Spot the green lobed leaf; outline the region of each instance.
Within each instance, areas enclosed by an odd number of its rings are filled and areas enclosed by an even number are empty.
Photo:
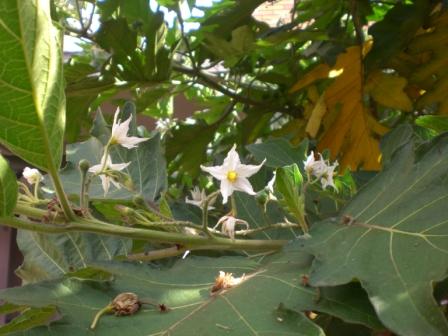
[[[307,273],[312,258],[300,252],[296,243],[286,251],[259,263],[243,257],[223,257],[219,258],[193,257],[179,261],[170,269],[157,269],[143,264],[104,263],[93,265],[98,269],[111,273],[115,280],[109,286],[73,279],[45,282],[20,288],[8,289],[0,292],[0,298],[16,304],[45,306],[56,304],[64,319],[52,323],[49,327],[35,329],[33,335],[62,334],[69,336],[86,334],[95,313],[110,302],[118,293],[131,291],[139,295],[141,300],[166,305],[170,311],[161,314],[156,307],[144,305],[142,310],[135,315],[126,317],[104,316],[95,331],[95,336],[127,334],[131,331],[134,336],[145,335],[225,335],[231,333],[237,335],[285,335],[289,334],[313,336],[323,334],[323,330],[306,317],[301,311],[310,310],[329,313],[351,322],[364,324],[373,328],[381,328],[363,291],[357,286],[340,287],[325,289],[318,300],[316,289],[302,285],[300,276]],[[239,286],[210,295],[218,271],[231,272],[236,278],[245,274],[245,279]]]
[[[274,138],[276,139],[271,139],[259,144],[252,144],[245,147],[254,155],[257,160],[262,160],[266,157],[266,166],[274,168],[278,168],[296,163],[301,168],[303,168],[303,162],[306,157],[306,155],[308,148],[308,141],[306,140],[301,143],[297,148],[292,147],[286,139],[282,138]]]
[[[16,1],[4,0],[0,7],[0,98],[2,102],[0,106],[0,142],[26,161],[46,171],[53,169],[60,166],[62,155],[63,137],[65,122],[65,106],[64,85],[62,69],[61,34],[51,23],[49,0],[22,0]]]
[[[304,242],[305,249],[316,256],[312,269],[310,280],[313,286],[334,286],[350,282],[354,278],[358,279],[367,292],[380,318],[388,328],[400,335],[448,335],[448,322],[433,297],[433,283],[447,278],[448,250],[448,211],[446,204],[448,197],[448,175],[446,167],[448,163],[448,136],[438,137],[416,157],[412,142],[398,150],[392,158],[391,164],[368,183],[350,203],[344,208],[339,217],[327,220],[313,226],[311,232],[312,239]]]
[[[0,154],[0,216],[8,216],[12,214],[15,207],[17,201],[18,191],[18,187],[15,173],[11,169],[7,161]]]
[[[179,128],[172,131],[172,137],[167,139],[166,154],[168,161],[173,161],[177,158],[180,170],[187,172],[193,177],[198,176],[200,164],[206,160],[206,152],[207,146],[214,138],[217,125],[206,125],[203,121],[194,125],[180,125]]]
[[[127,255],[131,247],[131,240],[95,234],[87,233],[68,232],[64,234],[51,235],[22,230],[18,230],[17,242],[24,259],[22,265],[16,270],[16,274],[22,278],[26,283],[58,278],[69,272],[73,272],[87,267],[90,262],[94,261],[113,260],[115,256],[123,255]]]
[[[252,196],[241,192],[234,192],[234,196],[237,212],[237,217],[248,222],[251,229],[257,229],[272,224],[284,222],[285,212],[280,208],[278,204],[271,202],[268,203],[265,210],[261,204],[258,204],[257,200]],[[299,231],[291,228],[287,230],[283,229],[277,229],[265,230],[250,236],[259,239],[293,239],[298,237]]]

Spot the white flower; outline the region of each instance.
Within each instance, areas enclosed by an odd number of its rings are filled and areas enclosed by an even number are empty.
[[[211,174],[212,176],[221,181],[220,189],[223,199],[223,204],[227,203],[228,197],[236,190],[245,192],[251,195],[256,195],[248,179],[247,178],[258,172],[266,160],[265,160],[259,165],[247,165],[241,164],[240,159],[235,149],[237,145],[234,145],[227,155],[222,165],[218,166],[206,167],[201,165],[201,169]]]
[[[176,124],[177,119],[173,118],[167,118],[163,119],[158,119],[156,122],[156,130],[160,132],[163,135],[168,132],[171,128],[173,128]]]
[[[269,182],[267,184],[265,188],[265,189],[268,193],[268,200],[278,201],[275,195],[274,194],[274,186],[276,178],[276,173],[274,170],[273,176]]]
[[[32,185],[38,183],[43,180],[43,177],[39,170],[34,168],[25,167],[22,174],[29,184]]]
[[[185,202],[196,206],[202,209],[204,203],[207,198],[207,196],[204,189],[200,190],[197,186],[189,193],[191,193],[192,199],[185,198]],[[213,198],[209,200],[208,210],[210,210],[214,209],[213,204],[216,200],[216,197]]]
[[[110,140],[110,144],[118,144],[129,149],[137,147],[137,144],[148,140],[150,138],[141,138],[133,136],[127,136],[129,129],[129,125],[131,121],[132,117],[131,115],[125,122],[121,123],[121,120],[118,120],[119,108],[115,113],[112,128],[112,132]]]
[[[335,186],[333,178],[334,172],[337,166],[338,166],[338,162],[336,160],[333,166],[328,166],[324,174],[321,176],[320,181],[322,185],[322,188],[325,189],[329,186],[333,187],[337,192],[337,187]]]
[[[305,162],[304,160],[304,166],[305,170],[308,174],[313,175],[319,178],[325,173],[327,169],[327,165],[321,154],[319,152],[319,160],[315,160],[315,156],[313,151],[312,150],[310,154],[307,158]]]
[[[314,152],[312,150],[309,156],[308,156],[306,161],[304,161],[304,167],[307,174],[317,177],[320,181],[323,189],[325,189],[329,186],[333,187],[337,192],[337,189],[334,183],[333,177],[335,173],[335,170],[339,163],[336,160],[333,165],[330,165],[328,160],[324,160],[321,154],[319,152],[319,160],[315,160]]]
[[[95,165],[89,168],[89,172],[96,174],[99,174],[107,170],[121,171],[122,170],[129,166],[130,162],[126,163],[114,164],[112,163],[110,155],[104,156],[104,154],[102,158],[100,164]],[[121,188],[120,184],[116,182],[109,176],[105,174],[99,175],[101,181],[105,196],[108,192],[110,187],[110,181],[119,189]]]
[[[227,235],[232,239],[234,239],[235,233],[235,226],[238,225],[243,225],[248,229],[249,229],[249,225],[246,221],[239,219],[236,218],[232,216],[224,216],[219,219],[217,223],[213,229],[216,229],[220,224],[221,226],[221,231],[222,233]]]

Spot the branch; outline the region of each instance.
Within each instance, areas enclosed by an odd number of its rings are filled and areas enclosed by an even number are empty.
[[[243,240],[218,237],[211,238],[197,235],[189,235],[178,233],[128,227],[106,223],[98,220],[78,218],[74,221],[64,224],[49,224],[24,220],[13,217],[0,218],[0,222],[5,225],[16,228],[46,233],[86,232],[109,235],[169,244],[179,245],[188,250],[246,250],[250,251],[271,250],[281,249],[288,241],[286,240]]]

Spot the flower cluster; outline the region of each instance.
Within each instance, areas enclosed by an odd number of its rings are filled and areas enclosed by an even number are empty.
[[[89,168],[89,172],[99,176],[101,180],[105,196],[108,193],[111,181],[117,189],[121,188],[120,184],[115,181],[108,172],[113,171],[121,171],[129,166],[131,162],[114,164],[109,154],[109,146],[117,144],[129,149],[136,148],[138,144],[147,140],[150,138],[141,138],[133,136],[128,136],[129,129],[132,116],[123,122],[118,117],[119,113],[119,109],[117,109],[114,116],[111,135],[107,145],[106,146],[102,157],[100,163]]]
[[[319,158],[320,159],[316,160],[315,155],[313,151],[312,151],[304,162],[304,167],[307,174],[309,178],[313,176],[318,180],[320,180],[323,190],[330,186],[334,188],[337,192],[337,187],[335,186],[333,177],[335,173],[335,170],[339,164],[336,160],[331,166],[328,160],[324,160],[321,154],[319,152]]]

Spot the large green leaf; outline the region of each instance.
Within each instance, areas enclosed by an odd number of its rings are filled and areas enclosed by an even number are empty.
[[[256,229],[270,225],[283,222],[286,214],[277,203],[269,202],[266,207],[266,212],[262,205],[258,203],[254,197],[245,193],[235,191],[234,196],[237,212],[237,217],[248,222],[251,229]],[[280,229],[276,229],[264,230],[250,236],[259,239],[293,239],[299,237],[300,231],[296,229]]]
[[[65,101],[62,69],[61,34],[51,23],[49,1],[41,0],[6,0],[1,2],[0,11],[0,62],[1,66],[0,77],[0,120],[0,141],[17,155],[32,164],[47,171],[53,167],[59,167],[61,161],[65,118]]]
[[[98,326],[94,335],[122,335],[131,333],[136,336],[143,335],[238,335],[324,335],[322,330],[304,315],[301,311],[310,310],[326,312],[351,322],[364,324],[374,328],[381,328],[364,293],[359,287],[353,286],[331,288],[323,290],[319,301],[315,289],[301,284],[301,275],[307,273],[311,258],[299,251],[296,244],[287,251],[261,263],[241,257],[223,257],[219,258],[191,257],[186,260],[179,260],[172,269],[156,269],[147,265],[111,263],[96,264],[96,268],[112,273],[114,280],[111,285],[102,286],[97,283],[67,279],[6,290],[0,293],[0,298],[16,304],[38,306],[56,305],[64,317],[48,327],[36,329],[33,335],[63,334],[68,335],[85,335],[95,313],[107,304],[120,292],[135,292],[143,300],[164,304],[170,309],[167,313],[160,313],[157,308],[145,305],[141,312],[129,317],[104,316]],[[219,271],[232,272],[235,277],[245,276],[245,280],[236,287],[211,295],[210,290]]]
[[[247,149],[254,155],[256,159],[261,161],[266,158],[266,166],[274,168],[277,168],[296,163],[299,167],[303,168],[303,161],[305,160],[308,148],[308,141],[303,141],[297,148],[293,148],[285,138],[274,138],[259,144],[252,144],[247,146]]]
[[[440,281],[447,277],[448,254],[448,172],[446,168],[448,164],[448,136],[438,138],[416,156],[413,151],[412,143],[405,145],[393,157],[388,167],[368,183],[341,213],[339,217],[324,221],[314,226],[311,231],[312,239],[304,242],[305,248],[316,256],[311,275],[311,284],[318,286],[332,286],[347,283],[356,278],[366,290],[379,316],[386,326],[401,335],[448,335],[448,323],[433,297],[433,283]]]
[[[127,255],[131,247],[131,241],[128,239],[119,239],[119,238],[87,233],[68,232],[64,234],[51,235],[28,231],[18,230],[17,242],[24,257],[24,262],[16,272],[25,282],[34,282],[61,277],[63,275],[87,267],[88,263],[94,261],[112,260],[115,257],[121,255]]]
[[[166,162],[162,153],[160,135],[154,135],[150,140],[140,143],[136,149],[127,149],[120,146],[116,145],[111,148],[112,163],[132,162],[123,172],[127,174],[131,177],[135,191],[131,192],[123,188],[119,189],[112,187],[106,198],[121,199],[130,199],[136,192],[144,196],[147,200],[154,201],[166,187],[167,180],[166,173]],[[103,146],[108,140],[110,136],[110,129],[106,123],[101,113],[98,113],[92,133],[95,137],[91,138],[87,141],[67,146],[67,165],[61,173],[61,178],[65,189],[68,194],[78,195],[80,191],[80,173],[78,167],[79,161],[84,159],[89,161],[91,165],[98,164],[103,154]],[[95,199],[105,199],[104,192],[102,188],[100,178],[98,177],[93,179],[89,190],[90,198]],[[137,135],[135,120],[135,106],[131,103],[127,103],[123,109],[121,117],[122,121],[130,115],[134,115],[129,134],[134,136]]]
[[[18,187],[15,174],[14,173],[9,166],[8,162],[0,154],[0,216],[6,216],[11,215],[15,207],[17,200],[18,191]]]

